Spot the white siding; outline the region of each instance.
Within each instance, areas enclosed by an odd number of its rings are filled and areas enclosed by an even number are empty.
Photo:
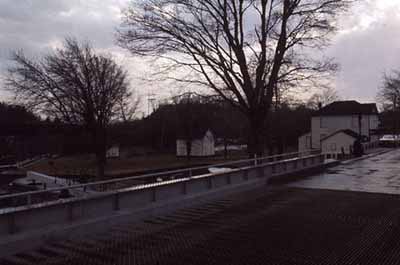
[[[198,139],[192,140],[191,145],[191,156],[197,157],[200,156],[211,156],[215,155],[215,148],[214,137],[212,133],[208,130],[202,139]],[[176,142],[177,146],[176,155],[179,156],[186,156],[187,154],[186,140],[180,139],[179,138]]]
[[[119,146],[112,146],[111,148],[107,150],[106,155],[107,158],[118,158],[120,155],[120,150]]]
[[[298,142],[298,152],[303,152],[311,149],[311,141],[312,141],[311,137],[311,133],[312,132],[308,133],[299,137]]]
[[[313,148],[320,148],[320,141],[323,136],[327,136],[339,130],[349,129],[357,133],[359,132],[358,115],[349,115],[345,116],[320,116],[312,117],[312,134]],[[379,123],[378,117],[375,113],[374,115],[362,115],[361,122],[361,131],[362,135],[366,136],[370,136],[370,130],[378,129]]]
[[[352,147],[354,143],[355,139],[352,137],[342,132],[340,132],[322,141],[321,146],[322,144],[322,152],[325,154],[341,154],[342,152],[342,147],[344,150],[345,154],[350,154],[350,147]]]

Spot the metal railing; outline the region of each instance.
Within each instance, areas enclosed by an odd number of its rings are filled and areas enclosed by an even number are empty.
[[[379,147],[379,141],[375,141],[373,142],[363,143],[362,146],[363,144],[363,149],[366,150],[377,148]]]
[[[184,169],[166,171],[157,173],[153,173],[136,176],[112,179],[88,183],[54,188],[50,188],[43,190],[31,191],[4,195],[0,196],[0,208],[2,208],[2,202],[6,201],[11,205],[4,206],[7,207],[24,206],[49,201],[57,200],[62,198],[60,195],[71,190],[79,190],[82,192],[82,196],[86,195],[93,195],[93,192],[101,192],[120,189],[128,187],[145,187],[151,184],[168,180],[172,180],[182,178],[188,178],[204,174],[212,174],[207,171],[211,167],[215,168],[240,169],[273,163],[281,161],[322,154],[320,150],[308,150],[310,151],[288,153],[270,156],[232,161],[228,162],[190,168]],[[118,185],[122,183],[127,183],[127,186]]]

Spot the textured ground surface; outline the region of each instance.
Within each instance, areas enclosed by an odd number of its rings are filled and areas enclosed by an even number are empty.
[[[174,265],[186,264],[252,264],[294,264],[299,265],[310,264],[356,264],[371,265],[400,264],[400,196],[395,194],[400,186],[400,151],[393,151],[382,155],[336,168],[327,173],[288,186],[262,187],[258,189],[232,195],[203,205],[181,210],[166,216],[150,218],[141,222],[130,223],[111,228],[102,234],[84,238],[49,244],[32,252],[20,254],[7,259],[0,260],[0,265],[15,264],[166,264]],[[344,190],[354,190],[371,191],[375,193],[351,191]]]
[[[400,264],[400,197],[392,195],[279,187],[272,189],[265,188],[243,193],[197,207],[179,211],[167,216],[149,219],[142,222],[116,227],[102,235],[51,244],[29,253],[21,254],[7,260],[1,260],[0,264],[161,264],[293,264]]]
[[[400,149],[396,149],[389,152],[358,161],[341,165],[330,169],[319,175],[310,177],[310,178],[290,184],[290,186],[299,187],[341,190],[360,191],[384,193],[396,194],[400,194]]]

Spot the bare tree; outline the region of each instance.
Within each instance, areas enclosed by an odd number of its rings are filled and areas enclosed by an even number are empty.
[[[310,50],[323,48],[335,28],[334,23],[337,14],[347,8],[350,0],[172,0],[147,0],[134,2],[124,13],[124,18],[119,34],[119,43],[136,55],[169,59],[170,63],[167,70],[180,70],[180,66],[190,70],[184,77],[175,76],[176,80],[210,87],[221,97],[244,113],[251,127],[249,146],[250,155],[263,153],[265,128],[264,121],[270,109],[274,97],[282,88],[299,85],[304,80],[311,80],[329,70],[335,70],[335,65],[329,60],[317,60],[310,56]]]
[[[178,124],[181,136],[185,142],[186,150],[186,156],[188,161],[192,160],[191,159],[192,149],[192,145],[198,132],[202,130],[205,124],[209,123],[207,119],[209,115],[206,115],[205,110],[206,106],[205,103],[208,102],[209,97],[204,97],[198,94],[190,92],[188,92],[172,97],[172,103],[174,104],[178,120]]]
[[[392,74],[385,74],[384,77],[383,81],[383,85],[379,91],[377,97],[377,98],[383,109],[392,110],[394,111],[399,110],[400,106],[400,72],[398,71],[393,71]]]
[[[64,47],[36,61],[29,59],[21,52],[13,53],[14,66],[9,69],[7,80],[9,88],[14,92],[16,99],[22,101],[31,109],[50,117],[56,118],[70,124],[83,126],[91,135],[97,162],[97,174],[101,179],[104,175],[106,159],[107,128],[112,120],[120,118],[127,110],[129,106],[127,102],[130,96],[126,72],[114,62],[110,56],[96,54],[88,43],[79,44],[77,40],[69,38],[64,41]]]
[[[390,74],[384,74],[383,80],[383,84],[378,92],[377,99],[381,106],[384,112],[383,118],[387,123],[391,124],[393,134],[398,134],[400,126],[400,120],[399,116],[400,112],[400,71],[394,71]]]
[[[341,100],[337,92],[334,88],[330,87],[324,87],[320,92],[316,93],[313,94],[310,98],[307,103],[308,107],[315,109],[318,109],[320,105],[323,106],[327,105],[335,101]]]

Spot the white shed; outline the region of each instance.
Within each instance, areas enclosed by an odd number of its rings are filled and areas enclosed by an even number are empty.
[[[350,155],[353,151],[353,146],[359,135],[351,130],[340,130],[326,137],[321,139],[322,153],[326,155],[327,158],[333,158],[337,159],[340,155]]]
[[[191,153],[190,155],[194,157],[202,157],[211,156],[215,155],[215,141],[213,133],[209,130],[206,130],[205,132],[201,134],[197,137],[191,141]],[[187,156],[187,140],[181,138],[176,140],[176,155],[179,156]]]
[[[119,158],[120,156],[120,149],[119,145],[114,145],[112,146],[107,150],[106,155],[107,158]]]

